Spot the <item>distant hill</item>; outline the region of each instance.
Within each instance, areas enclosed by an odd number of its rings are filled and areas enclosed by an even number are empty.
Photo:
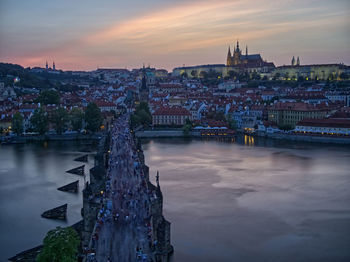
[[[4,82],[6,86],[7,85],[12,85],[15,77],[19,77],[21,81],[17,85],[22,87],[42,89],[55,88],[67,91],[79,88],[78,87],[69,85],[62,85],[60,81],[69,79],[78,78],[80,77],[76,76],[72,76],[72,74],[51,74],[46,72],[40,73],[34,73],[30,71],[30,68],[25,68],[21,66],[16,64],[6,63],[0,63],[0,82]]]

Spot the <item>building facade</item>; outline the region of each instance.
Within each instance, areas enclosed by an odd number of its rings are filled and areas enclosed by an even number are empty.
[[[162,107],[164,108],[160,108],[153,113],[152,116],[152,121],[153,125],[174,125],[181,126],[185,124],[186,123],[186,119],[191,119],[191,115],[190,113],[187,109],[180,107]]]
[[[304,103],[298,103],[288,102],[284,103],[278,102],[268,110],[268,121],[274,122],[279,126],[288,126],[294,128],[297,123],[304,119],[321,119],[325,117],[332,112],[332,109],[324,104],[315,105]]]

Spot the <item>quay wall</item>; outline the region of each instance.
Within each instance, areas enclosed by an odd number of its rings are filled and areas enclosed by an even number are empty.
[[[270,134],[262,133],[258,133],[257,136],[269,138],[276,139],[295,141],[311,142],[324,143],[345,144],[350,144],[350,138],[340,137],[327,137],[319,136],[299,135],[288,134],[274,133]]]
[[[30,142],[49,141],[64,141],[85,140],[97,140],[101,139],[101,133],[96,133],[94,134],[90,134],[86,135],[82,134],[64,134],[60,135],[56,134],[45,135],[31,136],[19,136],[5,137],[1,137],[1,141],[10,143],[11,144],[18,144]]]
[[[143,131],[137,131],[136,133],[136,137],[141,138],[160,138],[165,137],[163,138],[170,137],[184,137],[184,134],[182,130],[147,130]]]

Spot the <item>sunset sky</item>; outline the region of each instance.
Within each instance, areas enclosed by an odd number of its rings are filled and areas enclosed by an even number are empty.
[[[201,1],[181,0],[71,0],[0,0],[0,62],[8,62],[20,64],[26,67],[44,66],[46,59],[51,65],[54,60],[57,68],[65,70],[93,70],[97,68],[138,68],[144,63],[153,67],[171,69],[177,66],[207,64],[225,64],[228,46],[233,45],[239,38],[241,48],[245,50],[246,43],[250,53],[260,53],[263,58],[278,65],[289,64],[292,56],[300,56],[301,64],[320,63],[341,63],[350,64],[350,0],[243,0],[217,1],[205,0]]]

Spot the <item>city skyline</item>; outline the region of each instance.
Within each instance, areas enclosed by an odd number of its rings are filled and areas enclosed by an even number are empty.
[[[54,60],[58,69],[69,70],[93,70],[99,67],[138,68],[144,64],[171,70],[175,67],[203,64],[225,64],[228,45],[232,47],[238,38],[242,47],[248,45],[250,53],[261,53],[263,58],[278,65],[289,64],[292,56],[299,56],[302,64],[333,63],[350,63],[350,35],[349,31],[350,19],[350,5],[347,0],[327,1],[303,1],[299,0],[274,2],[253,0],[245,1],[165,1],[151,0],[146,3],[136,0],[125,2],[105,1],[97,6],[95,1],[62,1],[40,3],[36,0],[30,1],[4,1],[0,2],[0,61],[19,64],[32,67],[37,66],[44,67],[46,60],[51,64]]]

